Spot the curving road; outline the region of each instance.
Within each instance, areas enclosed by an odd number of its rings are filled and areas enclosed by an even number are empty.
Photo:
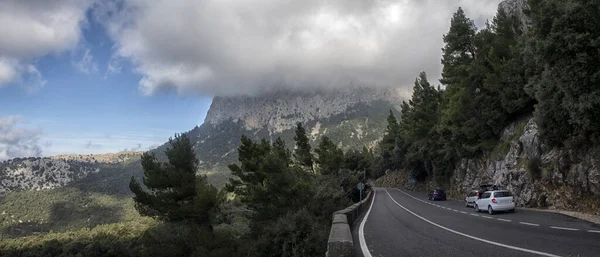
[[[502,213],[491,215],[484,213],[476,213],[472,208],[464,207],[464,202],[456,201],[428,201],[425,194],[404,191],[393,188],[375,188],[374,198],[366,214],[354,231],[357,255],[366,257],[419,256],[495,257],[532,256],[600,256],[600,226],[589,222],[558,214],[517,209],[517,213]]]

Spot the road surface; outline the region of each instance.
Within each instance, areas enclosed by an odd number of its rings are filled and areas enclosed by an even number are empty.
[[[461,201],[428,201],[425,194],[404,191],[393,188],[375,188],[375,195],[369,209],[355,229],[357,256],[371,257],[416,256],[476,257],[515,256],[600,256],[600,226],[567,216],[553,213],[519,210],[514,213],[502,213],[491,215],[484,213],[476,213],[473,208],[467,208]]]

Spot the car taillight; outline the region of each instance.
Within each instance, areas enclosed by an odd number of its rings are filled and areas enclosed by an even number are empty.
[[[496,204],[497,202],[495,198],[494,197],[491,201],[493,201],[491,202]]]

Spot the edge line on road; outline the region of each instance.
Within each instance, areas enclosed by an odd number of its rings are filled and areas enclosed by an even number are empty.
[[[550,228],[562,230],[574,231],[578,231],[579,229],[572,228],[562,227],[551,226]]]
[[[526,222],[519,222],[520,224],[532,226],[541,226],[538,224],[530,223]]]
[[[392,201],[397,205],[409,213],[418,218],[430,224],[447,231],[464,237],[494,245],[510,249],[544,256],[553,257],[560,257],[559,255],[549,254],[551,253],[542,252],[514,246],[503,244],[480,238],[463,233],[443,226],[429,220],[411,211],[397,202],[389,193],[385,188],[384,190]],[[405,193],[398,189],[397,189],[400,192]]]
[[[371,253],[370,253],[364,237],[364,230],[365,224],[368,219],[370,213],[372,209],[375,199],[377,190],[375,189],[377,188],[373,188],[373,197],[371,201],[371,203],[367,212],[363,218],[359,227],[359,233],[358,231],[359,240],[359,244],[364,257],[372,257]]]
[[[586,232],[595,233],[600,233],[600,230],[589,230]]]

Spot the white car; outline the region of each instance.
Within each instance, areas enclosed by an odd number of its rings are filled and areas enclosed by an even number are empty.
[[[514,198],[510,191],[506,190],[495,190],[493,191],[488,191],[484,192],[480,198],[475,201],[474,209],[478,212],[487,210],[490,215],[491,215],[498,211],[504,211],[515,212],[515,205]]]
[[[466,207],[470,207],[475,205],[475,201],[477,200],[479,195],[479,191],[475,190],[473,190],[469,192],[465,198],[465,205]]]

